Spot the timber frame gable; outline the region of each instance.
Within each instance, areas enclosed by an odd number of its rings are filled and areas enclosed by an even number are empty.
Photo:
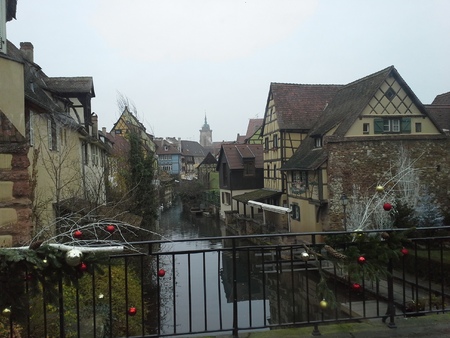
[[[289,206],[292,210],[292,231],[316,231],[341,229],[343,222],[342,208],[340,199],[343,194],[350,196],[357,185],[364,191],[372,189],[381,175],[405,152],[417,161],[417,166],[428,172],[424,177],[430,187],[439,187],[448,177],[448,173],[442,174],[443,161],[448,163],[448,148],[449,138],[442,132],[442,128],[436,123],[435,118],[416,96],[394,67],[392,66],[343,86],[328,105],[294,155],[281,168],[287,178],[288,186],[287,197]]]
[[[271,83],[265,110],[261,133],[264,151],[264,188],[273,190],[286,194],[286,180],[279,170],[290,158],[298,148],[317,119],[338,90],[342,85],[321,85],[299,84]],[[283,206],[286,202],[283,194],[277,204]]]

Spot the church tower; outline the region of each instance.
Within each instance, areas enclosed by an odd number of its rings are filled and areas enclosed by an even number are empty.
[[[201,130],[200,131],[200,141],[199,143],[205,148],[211,148],[213,144],[212,141],[212,130],[211,130],[209,125],[207,122],[206,113],[204,123]]]

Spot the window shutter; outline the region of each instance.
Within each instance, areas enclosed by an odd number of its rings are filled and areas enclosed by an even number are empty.
[[[402,118],[401,123],[401,132],[404,133],[411,133],[411,118]]]
[[[48,133],[48,148],[49,150],[53,150],[52,145],[53,145],[52,138],[52,125],[50,117],[47,121]]]
[[[383,133],[383,119],[377,118],[375,119],[374,120],[374,132],[375,134],[379,134]]]

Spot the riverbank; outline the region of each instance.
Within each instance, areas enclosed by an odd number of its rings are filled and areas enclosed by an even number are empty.
[[[368,320],[358,323],[333,324],[327,325],[319,325],[320,336],[334,338],[363,338],[396,337],[417,337],[438,338],[450,336],[450,313],[444,314],[427,314],[426,316],[409,318],[399,316],[395,318],[395,323],[398,328],[390,328],[379,319]],[[239,338],[288,338],[313,337],[313,327],[304,327],[300,328],[285,329],[255,332],[240,333]],[[231,334],[217,337],[218,338],[232,338]]]

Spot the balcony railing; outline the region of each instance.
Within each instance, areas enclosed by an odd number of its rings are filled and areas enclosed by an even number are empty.
[[[240,332],[310,325],[313,334],[319,334],[321,326],[325,324],[378,318],[394,329],[396,315],[413,316],[447,312],[450,299],[450,239],[447,228],[417,229],[406,237],[401,230],[360,232],[349,234],[343,232],[217,237],[192,240],[152,241],[132,243],[139,251],[111,255],[103,270],[83,274],[74,286],[61,278],[53,285],[55,298],[41,297],[52,293],[41,288],[36,294],[31,291],[26,277],[22,285],[16,285],[23,291],[16,304],[4,309],[0,325],[0,337],[166,337],[188,335],[208,335],[216,333],[227,333],[237,337]],[[2,284],[7,276],[2,275]]]

